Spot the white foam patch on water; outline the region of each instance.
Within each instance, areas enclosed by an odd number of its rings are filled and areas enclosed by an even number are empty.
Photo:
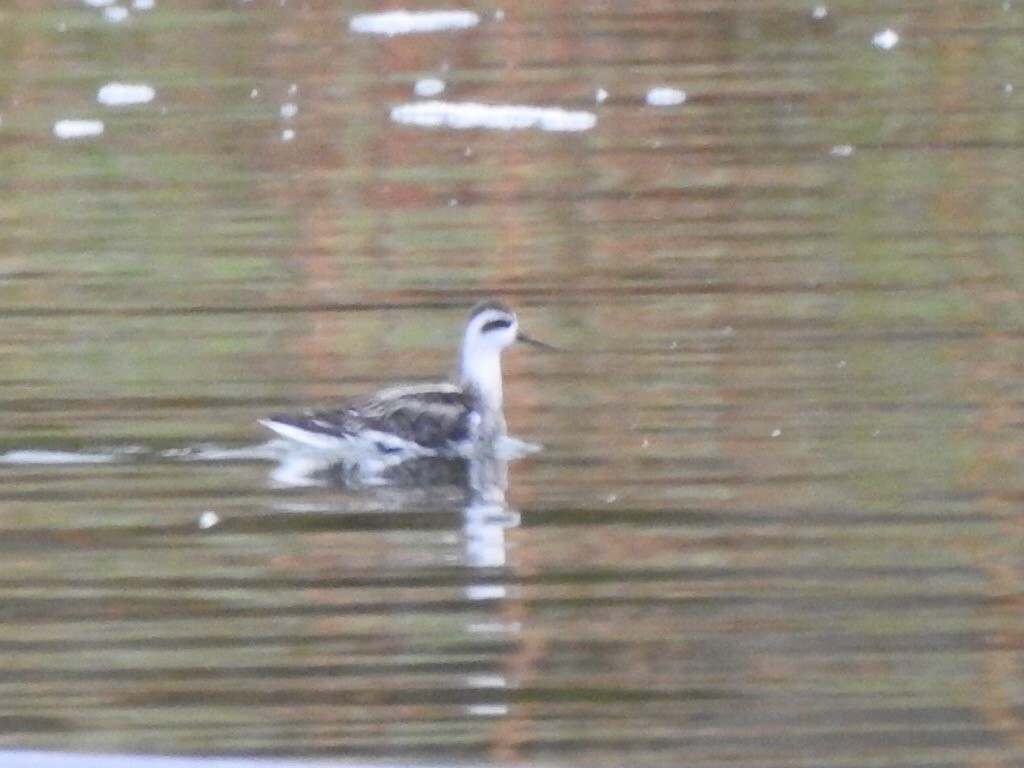
[[[147,103],[155,99],[155,89],[148,85],[116,82],[104,84],[97,92],[97,102],[109,106],[121,106]]]
[[[413,89],[415,94],[422,97],[430,97],[437,96],[445,90],[446,84],[442,79],[428,77],[417,80]]]
[[[596,125],[596,115],[590,112],[565,110],[560,108],[523,105],[499,105],[468,102],[452,102],[431,101],[402,104],[391,109],[390,118],[397,123],[425,127],[446,127],[458,129],[483,128],[502,130],[538,129],[548,131],[575,132],[589,130]]]
[[[899,34],[890,27],[875,34],[872,39],[872,44],[876,47],[883,50],[890,50],[898,44],[899,40]]]
[[[423,33],[454,29],[466,29],[479,25],[480,17],[477,13],[466,10],[451,10],[417,11],[396,10],[388,12],[358,14],[350,19],[349,30],[359,33],[391,36],[414,33]]]
[[[494,447],[495,456],[500,459],[505,460],[514,460],[543,450],[543,445],[535,442],[523,440],[510,435],[505,435],[497,437]]]
[[[54,135],[60,139],[70,139],[90,137],[101,135],[104,130],[104,124],[101,120],[79,119],[65,119],[54,122],[53,131]]]
[[[681,104],[685,102],[687,98],[686,92],[676,88],[664,86],[650,88],[646,94],[645,100],[648,105],[655,106],[672,106]]]
[[[113,23],[119,23],[127,19],[129,15],[128,9],[118,6],[111,6],[104,9],[103,14],[107,20]]]

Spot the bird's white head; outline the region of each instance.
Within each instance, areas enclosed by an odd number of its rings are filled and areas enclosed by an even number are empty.
[[[496,300],[478,303],[471,311],[466,324],[463,337],[463,348],[470,348],[497,353],[518,340],[518,322],[516,314],[506,305]]]
[[[502,403],[502,377],[500,359],[502,350],[516,342],[519,336],[517,315],[507,306],[497,301],[488,301],[477,304],[471,311],[463,333],[460,356],[459,371],[463,386],[471,387],[490,407],[500,408]]]
[[[516,314],[504,303],[492,300],[479,303],[471,311],[464,330],[460,353],[459,374],[462,386],[473,389],[488,407],[500,410],[502,403],[502,376],[500,358],[502,350],[516,342],[522,342],[550,350],[555,348],[520,331]]]

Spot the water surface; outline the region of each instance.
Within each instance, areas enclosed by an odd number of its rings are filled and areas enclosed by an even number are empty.
[[[1021,755],[1021,313],[1021,9],[1015,4],[608,3],[592,7],[543,2],[471,10],[476,22],[399,35],[365,32],[352,18],[381,9],[353,3],[158,3],[153,6],[25,3],[1,11],[0,161],[5,192],[0,208],[0,403],[0,700],[0,746],[100,753],[670,766],[1017,765]],[[426,380],[449,370],[466,310],[491,295],[516,305],[524,329],[565,349],[555,356],[522,349],[506,353],[506,412],[513,433],[545,444],[544,452],[511,464],[504,513],[480,513],[458,488],[348,488],[280,483],[256,419],[285,408],[334,403],[395,379]],[[395,108],[435,100],[439,126],[395,118]],[[103,132],[61,139],[56,123],[100,120]],[[428,98],[414,92],[429,77],[445,87]]]

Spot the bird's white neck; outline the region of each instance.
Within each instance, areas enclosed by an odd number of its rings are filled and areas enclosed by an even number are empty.
[[[503,404],[503,390],[500,349],[478,345],[473,345],[463,349],[460,361],[460,377],[462,386],[473,391],[474,395],[479,398],[482,407],[491,411],[500,412]]]

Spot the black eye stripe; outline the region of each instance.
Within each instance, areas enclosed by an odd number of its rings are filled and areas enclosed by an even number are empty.
[[[496,319],[486,322],[482,327],[481,332],[484,333],[501,329],[506,329],[512,326],[511,320],[505,319]]]

